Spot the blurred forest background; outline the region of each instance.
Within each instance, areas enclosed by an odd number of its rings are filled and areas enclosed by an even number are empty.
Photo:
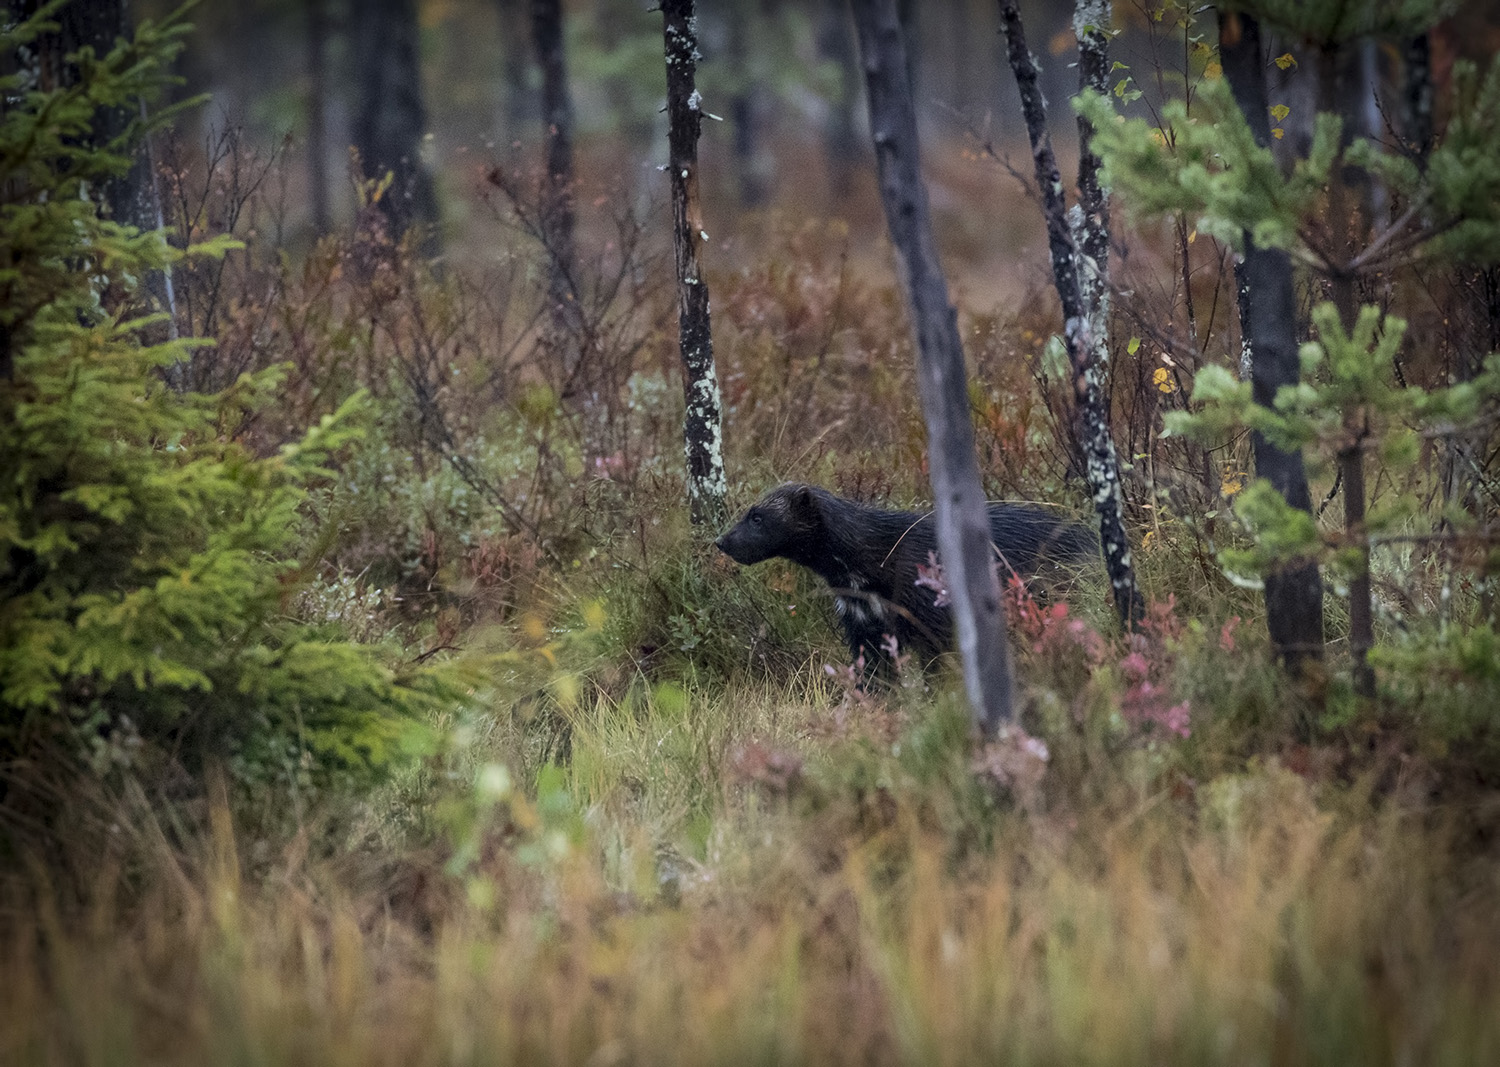
[[[738,569],[688,517],[661,13],[638,0],[131,0],[6,6],[0,191],[0,1061],[7,1063],[1500,1062],[1500,525],[1500,3],[1263,0],[1212,7],[1160,0],[1106,4],[1107,92],[1082,105],[1112,184],[1104,404],[1145,616],[1122,630],[1101,572],[1054,592],[1007,586],[1020,730],[981,744],[951,664],[866,688],[841,643],[828,587],[784,560]],[[731,513],[788,478],[877,504],[925,508],[932,497],[911,325],[882,210],[856,31],[844,0],[725,0],[698,6],[701,225]],[[962,339],[983,490],[1097,525],[1042,205],[999,3],[900,0],[925,178]],[[1080,32],[1072,3],[1017,4],[1038,64],[1066,194],[1076,200]],[[1258,371],[1242,265],[1259,250],[1282,265],[1281,399]],[[1268,591],[1288,573],[1312,574],[1320,605],[1296,621],[1317,647],[1288,643]],[[1269,453],[1296,459],[1304,502],[1255,481]],[[1246,68],[1265,106],[1241,101]]]

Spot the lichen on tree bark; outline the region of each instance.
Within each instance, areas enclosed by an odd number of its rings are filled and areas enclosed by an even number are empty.
[[[1091,263],[1085,267],[1068,213],[1060,173],[1051,144],[1036,63],[1027,46],[1016,0],[999,0],[1002,27],[1007,39],[1009,63],[1017,82],[1032,151],[1036,181],[1042,197],[1055,285],[1062,305],[1065,343],[1072,371],[1078,438],[1085,457],[1085,474],[1100,525],[1101,545],[1117,611],[1125,625],[1132,626],[1143,616],[1143,602],[1135,579],[1130,544],[1124,525],[1118,460],[1109,424],[1109,412],[1101,375],[1108,356],[1104,322],[1108,233],[1096,163],[1093,169],[1093,192],[1086,194],[1078,226],[1089,242]],[[1085,301],[1085,274],[1100,296],[1092,305]],[[1102,27],[1105,18],[1085,22],[1082,15],[1076,27]],[[1083,159],[1093,154],[1087,143],[1082,146]],[[1093,77],[1090,65],[1085,65],[1083,77]],[[1091,9],[1108,6],[1097,2],[1086,5]],[[1096,52],[1100,45],[1094,43],[1086,51]]]
[[[695,83],[698,54],[693,0],[663,0],[665,59],[668,91],[669,171],[672,194],[673,233],[679,304],[679,346],[684,372],[684,435],[690,517],[695,524],[719,525],[724,520],[726,488],[722,442],[722,405],[713,356],[709,294],[698,260],[698,246],[708,238],[701,221],[698,188],[697,144],[701,129],[702,113]]]

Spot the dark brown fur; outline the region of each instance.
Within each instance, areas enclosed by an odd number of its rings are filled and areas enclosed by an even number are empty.
[[[900,649],[929,659],[951,647],[951,620],[947,608],[935,606],[933,590],[915,585],[919,568],[936,549],[935,522],[931,513],[888,511],[849,500],[812,486],[788,482],[767,494],[715,543],[736,562],[748,565],[779,556],[811,569],[828,583],[853,656],[870,664],[885,663],[884,638],[894,636]],[[1039,506],[994,503],[989,507],[991,535],[1002,561],[1002,580],[1010,571],[1027,578],[1080,563],[1098,556],[1097,541],[1087,529]]]

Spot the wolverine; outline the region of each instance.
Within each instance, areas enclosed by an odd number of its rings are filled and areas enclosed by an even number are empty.
[[[744,566],[781,556],[818,574],[828,585],[854,661],[881,667],[889,664],[886,637],[894,637],[901,652],[912,652],[926,663],[951,647],[952,622],[947,608],[936,605],[933,590],[917,586],[918,570],[936,550],[936,526],[933,514],[887,510],[843,498],[815,486],[790,482],[770,491],[715,543],[719,549]],[[1062,576],[1098,554],[1097,540],[1089,530],[1041,506],[997,502],[989,506],[989,524],[1003,580],[1013,573],[1023,578]]]

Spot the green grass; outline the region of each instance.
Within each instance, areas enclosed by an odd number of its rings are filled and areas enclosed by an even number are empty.
[[[1217,646],[1185,641],[1178,668],[1199,686],[1195,735],[1184,745],[1157,744],[1123,729],[1094,682],[1028,696],[1053,757],[1039,795],[1025,810],[969,772],[967,726],[951,679],[870,699],[843,692],[814,662],[785,680],[706,684],[638,678],[616,693],[587,682],[528,718],[494,691],[466,719],[447,754],[405,789],[325,804],[294,833],[254,838],[220,791],[198,833],[172,846],[139,809],[124,840],[73,893],[59,892],[40,868],[7,879],[0,961],[0,1059],[7,1063],[642,1063],[1480,1063],[1500,1055],[1500,861],[1474,837],[1494,829],[1471,794],[1433,792],[1432,769],[1371,759],[1332,769],[1263,748],[1246,758],[1243,730],[1210,725],[1268,715],[1278,682],[1251,647],[1231,688],[1209,689]],[[566,756],[527,757],[535,732],[568,734]],[[437,832],[389,831],[410,806],[426,808]]]

